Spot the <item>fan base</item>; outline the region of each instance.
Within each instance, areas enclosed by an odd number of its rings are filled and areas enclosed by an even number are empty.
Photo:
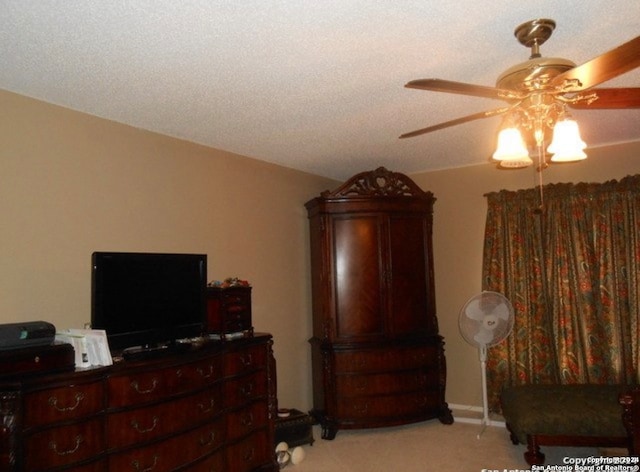
[[[514,33],[519,42],[523,45],[529,48],[535,48],[543,44],[552,34],[556,25],[555,21],[550,19],[538,19],[526,22],[520,25],[515,29]]]

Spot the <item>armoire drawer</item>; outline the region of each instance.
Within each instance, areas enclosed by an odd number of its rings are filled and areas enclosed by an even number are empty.
[[[420,346],[420,347],[385,349],[366,349],[355,351],[335,351],[335,366],[336,374],[351,372],[374,372],[395,371],[401,369],[414,369],[426,366],[436,366],[438,352],[436,346]]]
[[[105,441],[103,431],[103,423],[101,417],[92,420],[44,430],[27,437],[24,444],[25,470],[32,471],[43,471],[57,467],[68,465],[96,456],[105,450]]]
[[[27,393],[24,400],[24,428],[27,428],[85,417],[98,413],[104,409],[104,395],[103,384],[100,380],[87,383],[81,383]]]
[[[398,417],[414,415],[431,410],[437,409],[439,404],[439,394],[437,390],[418,392],[407,394],[391,395],[381,396],[345,397],[337,398],[337,416],[343,418],[379,418]]]
[[[342,396],[380,395],[421,391],[427,389],[434,389],[438,384],[438,370],[431,368],[423,368],[410,371],[403,371],[396,373],[368,374],[344,374],[336,376],[336,396]]]

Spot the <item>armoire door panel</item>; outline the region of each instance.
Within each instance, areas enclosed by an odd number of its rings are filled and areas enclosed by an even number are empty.
[[[382,280],[382,273],[380,257],[381,237],[380,221],[377,216],[364,216],[345,218],[335,218],[333,222],[335,261],[335,290],[336,334],[338,338],[364,337],[381,335],[384,331],[383,305],[381,284]]]
[[[430,256],[427,251],[427,243],[426,224],[423,217],[397,215],[390,217],[389,228],[390,266],[389,315],[390,329],[394,337],[423,335],[429,332],[431,318],[436,314],[430,312],[430,288],[428,267]]]

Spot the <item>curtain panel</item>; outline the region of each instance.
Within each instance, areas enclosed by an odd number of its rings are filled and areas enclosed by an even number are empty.
[[[562,384],[591,383],[603,384],[638,383],[639,354],[640,266],[640,174],[605,183],[549,184],[539,189],[494,192],[486,195],[488,203],[483,260],[483,289],[503,293],[513,304],[515,315],[514,328],[507,340],[489,349],[487,360],[487,384],[490,410],[500,412],[499,396],[502,389],[508,386],[533,383]]]

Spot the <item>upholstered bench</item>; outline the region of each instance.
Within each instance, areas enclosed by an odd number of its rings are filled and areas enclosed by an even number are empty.
[[[506,424],[514,444],[522,443],[528,445],[524,457],[529,465],[543,464],[545,456],[540,451],[540,445],[548,445],[586,447],[628,447],[628,435],[622,419],[623,409],[619,401],[620,394],[624,391],[624,387],[617,385],[524,385],[505,389],[501,395],[501,403]]]

